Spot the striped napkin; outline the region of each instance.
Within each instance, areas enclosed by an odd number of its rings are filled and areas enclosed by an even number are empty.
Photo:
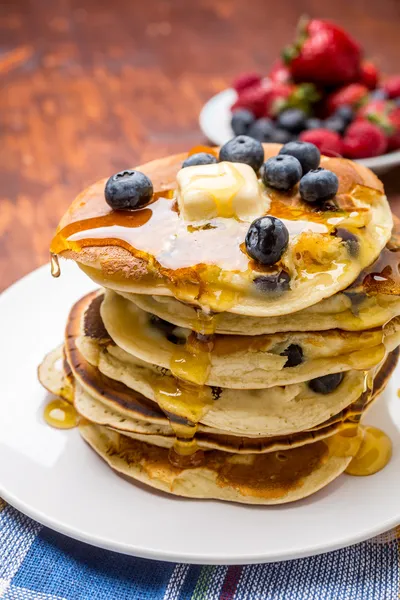
[[[205,600],[398,600],[400,596],[399,540],[400,528],[349,548],[309,558],[279,563],[242,566],[206,566],[168,563],[134,558],[95,548],[54,532],[30,519],[0,500],[0,598],[6,600]]]

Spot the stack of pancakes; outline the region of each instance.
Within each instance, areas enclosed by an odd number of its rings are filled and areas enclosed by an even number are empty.
[[[90,187],[75,200],[61,222],[51,247],[53,254],[74,260],[102,289],[79,300],[69,314],[64,345],[47,356],[39,369],[40,380],[52,392],[72,401],[81,418],[79,428],[84,439],[115,471],[158,489],[183,496],[263,504],[285,503],[310,495],[340,475],[358,452],[364,434],[359,422],[372,402],[384,388],[397,360],[397,347],[400,342],[400,237],[393,231],[393,219],[380,182],[368,169],[343,159],[322,157],[321,165],[339,176],[339,191],[333,202],[316,208],[301,201],[297,187],[289,194],[263,188],[268,213],[284,221],[290,233],[289,245],[278,265],[266,268],[249,259],[243,244],[249,223],[234,218],[218,217],[194,223],[185,222],[176,197],[181,193],[176,178],[186,155],[178,155],[137,167],[151,178],[156,193],[148,206],[129,213],[110,210],[104,199],[104,180]],[[276,154],[280,146],[265,145],[265,159]]]

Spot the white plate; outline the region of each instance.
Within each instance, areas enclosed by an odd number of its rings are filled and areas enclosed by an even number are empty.
[[[200,127],[205,136],[214,144],[219,146],[222,145],[234,136],[230,123],[231,115],[230,109],[237,96],[236,92],[232,89],[227,89],[212,97],[203,107],[199,116],[199,121]],[[400,164],[400,150],[380,156],[364,159],[357,161],[371,169],[375,172],[381,174]]]
[[[81,439],[76,430],[62,431],[49,428],[41,418],[47,395],[36,379],[37,365],[45,354],[62,341],[65,320],[72,303],[94,286],[74,265],[63,263],[61,279],[52,279],[47,266],[31,273],[0,296],[0,346],[2,375],[0,381],[0,496],[29,516],[58,531],[97,546],[148,558],[195,563],[247,563],[291,559],[336,549],[370,537],[400,523],[400,401],[396,393],[400,377],[400,369],[396,373],[385,396],[368,415],[368,421],[382,428],[391,436],[394,446],[394,458],[384,470],[372,477],[358,478],[343,475],[332,484],[309,499],[279,507],[253,507],[213,501],[186,500],[156,492],[141,485],[133,485],[116,475]]]

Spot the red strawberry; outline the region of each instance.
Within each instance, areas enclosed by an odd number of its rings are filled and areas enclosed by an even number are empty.
[[[367,117],[368,121],[372,116],[371,121],[375,122],[381,118],[386,118],[388,110],[388,102],[385,100],[370,100],[360,108],[357,114],[357,120],[365,120]]]
[[[349,105],[354,108],[360,106],[363,101],[367,99],[368,91],[367,87],[359,83],[353,83],[342,87],[327,97],[327,109],[328,115],[332,114],[340,107],[344,105]]]
[[[391,99],[400,97],[400,75],[396,75],[396,76],[389,77],[383,84],[383,88],[388,94],[389,98],[391,98]]]
[[[329,21],[313,19],[308,21],[300,21],[298,39],[294,45],[285,49],[283,53],[283,57],[291,72],[294,79],[298,81],[304,81],[330,85],[338,85],[356,81],[359,75],[361,54],[360,46],[342,29]]]
[[[342,141],[339,135],[336,133],[326,129],[321,128],[312,130],[305,131],[300,134],[299,139],[303,141],[309,142],[317,146],[322,154],[329,156],[340,156],[342,153]]]
[[[395,150],[400,149],[400,107],[395,107],[389,114],[388,118],[391,126],[393,130],[388,138],[388,150]]]
[[[245,108],[252,112],[256,118],[266,116],[267,110],[267,103],[270,93],[268,87],[257,85],[244,90],[239,96],[231,108],[232,112],[239,108]]]
[[[359,120],[352,123],[347,130],[343,142],[343,152],[345,156],[354,159],[371,157],[381,155],[386,151],[388,143],[385,135],[379,127],[368,121]]]
[[[260,84],[262,78],[259,74],[255,73],[244,73],[236,78],[232,83],[232,86],[239,94],[246,89],[250,88],[253,86]]]
[[[268,77],[271,81],[281,83],[289,83],[291,80],[291,74],[289,68],[284,64],[282,60],[278,59],[273,65],[271,71],[269,72]]]
[[[379,73],[377,68],[372,62],[368,61],[364,61],[361,65],[360,75],[359,82],[367,87],[368,89],[373,90],[376,88],[379,80]]]
[[[370,102],[359,111],[356,121],[360,121],[367,120],[380,128],[387,138],[388,148],[390,150],[400,149],[400,107],[397,107],[392,101],[380,100],[376,100]]]

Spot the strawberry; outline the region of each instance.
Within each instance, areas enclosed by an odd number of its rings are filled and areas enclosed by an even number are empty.
[[[359,82],[367,87],[368,89],[373,90],[376,88],[379,80],[379,73],[377,68],[372,62],[368,61],[363,61],[361,65]]]
[[[259,85],[262,79],[260,75],[256,73],[244,73],[236,78],[232,83],[232,86],[237,92],[239,94],[246,89],[256,85]]]
[[[397,106],[391,110],[388,116],[390,124],[392,128],[392,132],[390,134],[388,138],[388,148],[390,151],[400,149],[400,106]]]
[[[359,83],[353,83],[342,87],[328,96],[326,103],[327,103],[327,109],[328,115],[333,114],[340,107],[344,105],[348,105],[354,108],[359,106],[367,99],[368,91],[367,87]]]
[[[386,117],[388,110],[388,102],[385,100],[371,100],[364,104],[359,110],[357,114],[357,120],[363,120],[367,119],[375,122],[382,118],[386,119]]]
[[[267,104],[270,93],[268,87],[260,85],[255,85],[244,90],[240,93],[237,99],[231,108],[232,112],[240,108],[245,108],[252,112],[257,119],[267,115]]]
[[[356,81],[359,75],[360,68],[361,50],[359,45],[342,29],[329,21],[313,19],[307,21],[301,20],[299,24],[299,33],[298,38],[294,45],[285,49],[283,53],[283,59],[288,66],[294,80],[312,82],[327,85],[339,85]]]
[[[388,146],[388,150],[395,150],[400,148],[400,107],[397,107],[394,102],[383,100],[376,100],[368,103],[358,113],[356,121],[367,120],[380,128],[381,130],[387,138]]]
[[[291,80],[291,75],[290,71],[286,65],[284,64],[282,60],[278,59],[273,65],[270,72],[269,71],[268,77],[271,81],[281,83],[289,83]]]
[[[376,125],[366,120],[359,120],[352,123],[347,130],[343,142],[343,152],[345,156],[354,159],[371,157],[381,155],[386,151],[388,144],[386,137],[382,130]]]
[[[300,134],[299,139],[303,141],[309,142],[317,146],[321,153],[327,156],[340,156],[342,153],[342,140],[338,134],[327,129],[320,128],[312,130],[305,131]]]
[[[383,88],[387,93],[389,98],[392,99],[400,97],[400,75],[396,75],[396,76],[389,77],[383,84]]]
[[[275,117],[278,113],[287,108],[300,108],[308,112],[311,104],[319,99],[320,95],[313,84],[303,84],[298,86],[268,81],[264,81],[262,85],[254,86],[243,91],[238,97],[236,101],[231,108],[231,112],[240,108],[245,108],[249,110],[254,114],[256,118],[265,117]]]

